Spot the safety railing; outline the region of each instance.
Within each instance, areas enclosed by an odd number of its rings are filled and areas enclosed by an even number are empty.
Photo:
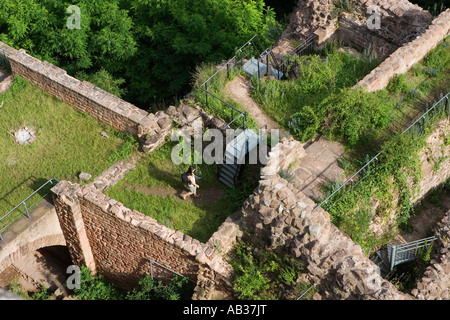
[[[40,197],[39,193],[39,192],[45,188],[50,184],[51,186],[59,182],[56,179],[52,178],[45,183],[30,195],[22,201],[11,210],[2,217],[0,219],[0,240],[3,240],[2,233],[18,220],[24,216],[30,219],[30,210],[49,194],[50,190]],[[32,199],[35,195],[39,195],[39,200]],[[31,204],[29,204],[29,201],[35,201]]]
[[[387,250],[388,248],[388,254],[390,258],[390,271],[397,265],[411,261],[415,260],[419,252],[426,249],[432,245],[436,237],[430,237],[408,243],[399,245],[388,245]]]
[[[176,272],[153,260],[149,259],[150,265],[150,271],[151,279],[154,280],[154,273],[153,266],[155,265],[160,267],[172,273],[184,278],[188,278],[191,282],[195,282],[190,278],[188,277]]]
[[[11,67],[9,61],[7,57],[6,51],[4,49],[0,49],[0,66],[6,69],[6,70],[10,72],[11,71]]]
[[[360,182],[366,178],[378,168],[379,164],[379,156],[386,150],[381,150],[353,175],[338,187],[312,210],[312,213],[320,207],[324,207],[326,204],[326,210],[328,210],[332,207],[339,201]],[[450,117],[450,102],[449,104],[450,91],[446,95],[441,97],[433,106],[429,108],[396,138],[398,139],[407,132],[411,132],[414,134],[424,134],[426,124],[435,119],[435,117],[444,113]],[[344,193],[337,199],[332,199],[341,192]]]
[[[212,107],[220,113],[225,113],[225,117],[231,119],[226,126],[227,129],[233,127],[236,129],[246,129],[246,111],[239,110],[213,93],[213,91],[221,91],[223,86],[230,77],[234,70],[242,68],[245,60],[249,60],[252,56],[259,55],[261,45],[257,35],[255,35],[236,51],[234,56],[230,59],[208,78],[204,83],[200,85],[200,90],[204,93],[200,95],[200,99],[205,103],[207,107]],[[209,99],[214,99],[214,101],[219,102],[220,107],[219,108]]]

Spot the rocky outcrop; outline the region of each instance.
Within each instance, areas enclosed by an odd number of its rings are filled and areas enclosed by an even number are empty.
[[[432,258],[430,265],[425,271],[423,276],[417,284],[417,287],[412,291],[412,295],[421,300],[450,300],[450,211],[448,211],[446,215],[438,224],[436,230],[436,235],[437,239],[434,244],[437,249],[435,254]]]

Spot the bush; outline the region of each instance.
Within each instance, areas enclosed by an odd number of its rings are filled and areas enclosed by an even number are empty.
[[[192,292],[192,286],[188,278],[175,275],[171,280],[169,284],[165,285],[160,281],[152,280],[150,275],[147,275],[139,281],[138,285],[132,292],[128,293],[126,299],[129,300],[171,300],[190,299]]]
[[[233,267],[235,271],[235,278],[233,282],[233,287],[238,299],[249,300],[272,299],[278,299],[285,292],[280,292],[280,288],[286,291],[287,286],[294,286],[297,280],[304,268],[304,265],[290,258],[289,255],[284,256],[268,251],[261,250],[256,253],[252,251],[252,247],[245,243],[241,243],[236,249],[236,257],[230,263]]]
[[[193,289],[189,279],[175,275],[166,286],[160,281],[152,280],[150,275],[144,276],[133,290],[129,292],[120,289],[106,279],[100,274],[92,275],[90,271],[87,267],[81,266],[81,281],[80,288],[74,290],[74,295],[78,298],[84,300],[171,300],[190,299]]]
[[[315,135],[319,128],[321,123],[321,119],[316,115],[313,109],[309,106],[305,106],[300,112],[298,112],[291,116],[291,120],[289,122],[289,127],[292,133],[302,141],[305,141],[311,138]]]
[[[126,293],[115,286],[111,283],[106,280],[101,274],[92,275],[90,270],[86,267],[82,266],[81,269],[81,279],[80,288],[74,290],[74,295],[80,299],[85,300],[121,300],[125,298]]]
[[[339,138],[351,145],[355,145],[363,138],[370,136],[371,139],[375,138],[379,131],[387,125],[390,111],[392,107],[386,91],[374,93],[369,93],[361,89],[346,88],[341,90],[336,94],[332,94],[322,102],[320,108],[327,111],[325,122],[328,125],[322,128],[322,133],[330,138]]]

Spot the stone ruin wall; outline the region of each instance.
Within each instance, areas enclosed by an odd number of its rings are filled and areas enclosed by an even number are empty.
[[[202,243],[178,231],[173,230],[159,223],[155,220],[137,211],[131,210],[125,207],[119,202],[106,196],[91,186],[82,186],[65,181],[61,181],[52,189],[56,209],[62,230],[72,259],[75,264],[88,266],[93,272],[98,272],[124,289],[132,289],[141,277],[151,273],[150,259],[174,271],[190,278],[196,285],[193,299],[208,299],[218,292],[223,296],[230,296],[230,285],[228,280],[231,276],[232,268],[211,245]],[[158,266],[153,264],[153,273],[156,279],[165,281],[169,280],[174,274]]]
[[[445,118],[436,124],[435,128],[426,140],[427,146],[419,152],[419,160],[421,164],[421,176],[417,184],[414,183],[412,178],[408,178],[410,190],[417,192],[412,194],[411,202],[415,204],[419,203],[427,194],[437,187],[441,185],[450,178],[450,145],[446,145],[446,140],[450,135],[450,118]],[[389,230],[391,225],[396,225],[396,212],[398,209],[399,196],[394,193],[393,206],[387,210],[383,207],[381,214],[376,214],[373,219],[370,228],[371,232],[380,237]],[[375,212],[379,210],[380,202],[374,202],[372,209]]]
[[[429,265],[425,271],[423,276],[417,284],[416,288],[412,290],[412,295],[421,300],[450,300],[450,211],[448,211],[441,221],[437,225],[435,237],[437,237],[438,251],[432,258]]]
[[[258,247],[270,250],[287,252],[297,259],[305,263],[309,280],[321,289],[323,299],[374,299],[379,300],[448,299],[450,274],[449,263],[449,212],[437,227],[439,252],[411,295],[400,292],[388,281],[378,275],[376,266],[365,254],[361,247],[331,223],[329,213],[321,208],[311,211],[317,206],[315,202],[278,175],[279,170],[287,168],[290,162],[301,156],[302,145],[298,141],[285,139],[272,150],[268,165],[262,169],[259,187],[254,192],[245,202],[242,209],[242,220],[239,224],[243,235],[238,237],[239,241],[251,241]],[[442,172],[428,172],[421,181],[423,195],[450,177],[450,162]],[[442,130],[442,122],[427,140],[435,145],[430,147],[436,152],[443,151],[439,134]],[[271,158],[280,156],[285,160],[281,163],[273,162]],[[290,156],[294,151],[298,154]],[[430,159],[425,159],[426,165]],[[424,191],[427,184],[429,189]]]
[[[424,33],[418,36],[413,40],[403,45],[399,48],[386,59],[376,68],[370,72],[367,76],[358,83],[355,87],[362,87],[367,91],[371,92],[380,90],[386,87],[391,79],[397,75],[405,73],[415,64],[424,58],[428,53],[439,45],[450,33],[450,9],[447,9],[434,20]]]
[[[280,40],[293,39],[300,41],[315,33],[317,37],[316,48],[321,48],[326,41],[338,40],[361,51],[369,49],[380,57],[385,58],[403,44],[410,41],[423,32],[431,21],[431,15],[420,7],[405,0],[352,0],[354,8],[350,13],[344,10],[336,11],[334,4],[337,0],[299,0],[296,10],[289,17],[289,24]],[[373,5],[378,6],[381,18],[381,29],[367,29],[367,22],[369,15],[366,10]]]
[[[163,143],[171,129],[169,116],[160,110],[154,114],[143,110],[85,81],[81,81],[71,76],[64,70],[46,61],[41,61],[27,54],[23,49],[17,50],[1,42],[0,49],[2,49],[10,64],[12,73],[20,76],[40,87],[43,91],[56,97],[83,112],[120,131],[130,133],[140,140],[143,151],[150,151]]]

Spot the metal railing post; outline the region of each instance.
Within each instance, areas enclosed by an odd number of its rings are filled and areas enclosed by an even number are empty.
[[[395,261],[396,249],[396,245],[392,245],[391,248],[390,266],[390,271],[392,271],[394,266],[395,266]]]
[[[30,219],[30,214],[27,206],[25,201],[23,201],[23,205],[24,204],[28,219]]]
[[[206,106],[209,107],[208,100],[208,96],[207,83],[205,83],[205,94]]]

